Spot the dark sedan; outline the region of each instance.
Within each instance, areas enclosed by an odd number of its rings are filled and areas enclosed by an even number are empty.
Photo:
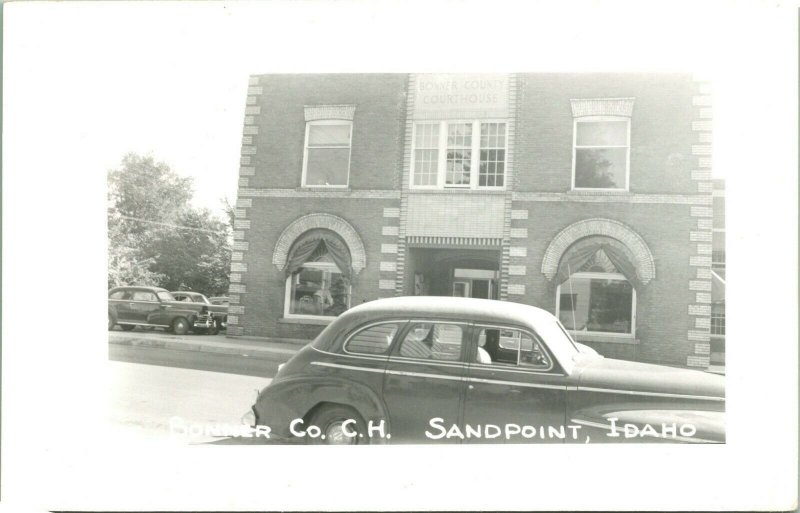
[[[214,318],[210,315],[208,306],[190,302],[177,301],[169,291],[156,287],[134,286],[115,287],[109,291],[108,314],[108,329],[111,330],[115,325],[119,325],[123,330],[128,331],[133,329],[137,326],[148,328],[163,328],[179,335],[185,334],[190,331],[205,332],[214,326]]]
[[[227,325],[228,304],[215,303],[212,299],[219,299],[217,298],[208,299],[204,294],[191,291],[175,291],[170,292],[177,301],[198,303],[205,306],[212,316],[212,326],[208,329],[208,333],[215,335],[221,330],[226,329]]]
[[[270,385],[261,391],[244,421],[270,434],[270,439],[291,442],[359,444],[374,443],[480,443],[724,442],[724,377],[698,371],[605,358],[575,342],[554,315],[537,308],[516,303],[464,298],[402,297],[374,301],[352,308],[333,321],[319,336],[282,367]]]

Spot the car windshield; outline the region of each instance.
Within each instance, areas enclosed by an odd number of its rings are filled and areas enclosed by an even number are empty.
[[[209,300],[202,294],[196,294],[192,299],[196,302],[200,303],[211,304]]]
[[[175,299],[170,292],[166,291],[158,291],[157,294],[159,298],[163,301],[175,301]]]
[[[556,318],[540,319],[536,324],[536,330],[551,350],[562,365],[568,366],[572,366],[573,357],[580,352],[578,347],[561,324]],[[566,371],[569,372],[571,368],[567,368]]]

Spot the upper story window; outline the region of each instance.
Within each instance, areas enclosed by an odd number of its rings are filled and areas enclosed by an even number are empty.
[[[340,187],[348,187],[349,174],[352,122],[347,120],[320,120],[308,122],[306,128],[303,175],[303,186]]]
[[[592,116],[575,119],[574,126],[573,179],[573,189],[605,189],[628,190],[630,143],[630,119],[626,117],[602,116]]]
[[[412,188],[462,188],[466,189],[489,188],[501,188],[505,186],[505,166],[507,141],[505,122],[495,121],[436,121],[415,123],[414,127],[411,184]]]

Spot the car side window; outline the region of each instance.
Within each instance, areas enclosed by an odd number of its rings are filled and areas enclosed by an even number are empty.
[[[147,291],[137,291],[133,293],[132,301],[158,301],[154,293]]]
[[[374,325],[361,330],[347,340],[344,347],[345,351],[350,353],[376,355],[382,355],[388,353],[391,343],[400,326],[398,323],[386,323],[384,324]]]
[[[463,342],[463,331],[461,326],[453,324],[437,323],[413,323],[400,344],[399,355],[405,357],[437,360],[456,361],[460,359]]]
[[[515,329],[486,327],[479,330],[477,352],[472,360],[477,363],[504,366],[510,366],[545,370],[551,368],[552,364],[550,358],[540,341],[530,334],[524,331]]]
[[[120,300],[124,299],[126,295],[126,291],[122,290],[115,292],[111,294],[110,299]]]

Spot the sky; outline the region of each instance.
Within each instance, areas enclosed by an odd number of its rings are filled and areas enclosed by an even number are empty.
[[[528,15],[509,19],[500,8],[483,11],[481,2],[436,2],[423,9],[398,9],[398,2],[300,2],[189,3],[65,2],[14,3],[6,7],[7,25],[3,38],[13,43],[15,52],[8,52],[4,66],[14,71],[5,88],[13,93],[19,85],[30,105],[23,101],[6,107],[24,123],[34,138],[47,137],[52,159],[39,157],[50,166],[63,166],[63,154],[77,155],[85,172],[102,173],[118,165],[125,152],[148,153],[170,165],[178,174],[195,177],[195,204],[219,210],[221,198],[235,199],[240,145],[248,75],[269,72],[314,71],[526,71],[547,70],[700,71],[712,77],[729,68],[734,51],[726,37],[709,37],[701,16],[686,17],[679,11],[661,13],[659,23],[680,27],[681,38],[653,39],[647,23],[628,24],[625,30],[607,31],[587,17],[575,18],[567,7],[545,11],[554,23],[545,23],[540,8],[521,11]],[[446,16],[457,4],[459,14],[477,26],[486,26],[485,36],[465,39],[454,48],[434,16],[426,17],[423,12]],[[590,1],[584,4],[596,16],[608,15]],[[713,173],[723,177],[728,166],[718,160]],[[404,34],[403,27],[413,27],[405,37],[391,37],[391,32]],[[631,15],[650,12],[631,4]],[[519,6],[513,2],[499,2],[497,6]],[[559,40],[567,43],[555,47],[549,42]],[[498,23],[506,27],[499,36]],[[753,50],[743,45],[741,53]]]

